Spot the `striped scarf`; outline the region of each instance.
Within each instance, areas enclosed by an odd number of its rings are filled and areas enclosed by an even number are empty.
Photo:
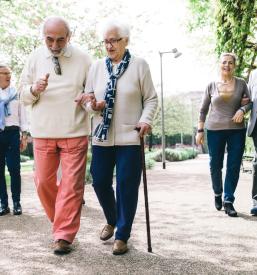
[[[113,72],[112,63],[110,58],[106,58],[106,64],[109,75],[109,80],[108,80],[106,89],[104,97],[105,103],[106,101],[105,107],[102,113],[102,117],[103,117],[102,121],[96,128],[94,135],[97,141],[101,141],[102,142],[107,140],[107,137],[111,122],[113,114],[113,109],[115,100],[117,81],[120,78],[127,68],[129,64],[131,57],[131,56],[128,50],[126,50],[124,55],[120,63],[117,68],[116,72]]]

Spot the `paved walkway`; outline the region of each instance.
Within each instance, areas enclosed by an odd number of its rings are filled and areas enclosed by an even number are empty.
[[[37,197],[31,175],[23,175],[23,192],[22,201],[24,212],[22,216],[16,216],[10,215],[0,218],[0,230],[1,234],[0,245],[0,275],[13,274],[64,274],[167,274],[257,274],[257,218],[249,216],[250,203],[251,174],[242,174],[236,194],[235,207],[239,213],[239,218],[230,218],[222,211],[216,211],[213,204],[213,198],[209,178],[208,160],[206,156],[201,156],[194,160],[180,162],[168,163],[165,171],[161,169],[161,164],[157,164],[155,168],[147,173],[149,193],[153,253],[147,253],[143,193],[142,187],[140,193],[140,200],[131,238],[129,242],[129,253],[122,256],[113,256],[111,250],[113,241],[101,242],[98,236],[100,230],[104,223],[103,216],[91,186],[87,184],[85,194],[86,205],[83,209],[81,223],[81,228],[74,243],[75,250],[69,255],[63,256],[54,256],[51,249],[51,227],[45,216]]]

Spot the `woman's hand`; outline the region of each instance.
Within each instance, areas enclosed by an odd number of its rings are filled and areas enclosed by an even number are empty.
[[[93,99],[92,101],[91,99],[91,108],[95,111],[102,111],[105,107],[106,102],[105,100],[97,101],[95,100],[97,99]]]
[[[197,145],[201,145],[204,144],[204,132],[199,132],[201,133],[197,133],[195,139],[196,139],[196,143]]]
[[[79,105],[83,105],[89,102],[93,102],[91,101],[95,100],[95,98],[94,93],[83,93],[79,95],[78,95],[75,100],[75,102]]]
[[[244,117],[244,113],[243,110],[239,109],[235,114],[232,119],[233,122],[237,123],[241,123],[242,122]]]

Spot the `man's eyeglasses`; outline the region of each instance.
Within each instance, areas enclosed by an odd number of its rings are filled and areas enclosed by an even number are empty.
[[[109,44],[112,46],[118,45],[116,44],[124,38],[119,38],[117,39],[112,39],[108,40],[106,39],[100,42],[106,46]]]
[[[0,74],[8,76],[12,75],[11,74],[11,72],[0,72]]]
[[[54,65],[54,70],[57,75],[61,75],[62,74],[60,64],[58,58],[59,57],[53,56],[52,59],[53,62],[55,66]]]

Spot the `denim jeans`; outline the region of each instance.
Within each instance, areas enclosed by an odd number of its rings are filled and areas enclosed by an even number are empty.
[[[252,137],[255,149],[255,157],[253,161],[253,174],[252,191],[252,198],[253,198],[257,199],[257,123],[256,123],[252,133],[251,135]]]
[[[210,158],[210,170],[213,190],[216,196],[218,195],[222,195],[223,191],[223,187],[222,172],[224,156],[225,152],[225,147],[227,150],[227,163],[225,179],[224,184],[224,202],[229,202],[233,203],[235,199],[234,194],[238,181],[240,172],[240,168],[245,145],[245,139],[246,129],[232,129],[230,130],[207,130],[207,136],[208,146]]]
[[[133,221],[136,211],[138,199],[138,191],[140,183],[142,167],[141,162],[141,155],[140,146],[136,145],[129,146],[110,146],[106,147],[102,146],[93,146],[91,168],[91,172],[93,179],[93,186],[101,206],[102,206],[107,223],[117,227],[115,238],[126,242],[129,239]],[[115,164],[116,166],[116,200],[115,197],[113,187],[113,175]]]
[[[11,189],[13,202],[20,202],[21,185],[20,164],[20,139],[19,128],[14,130],[0,132],[0,194],[1,204],[8,206],[8,197],[6,184],[5,173],[5,165],[6,163],[10,175],[11,181]]]

